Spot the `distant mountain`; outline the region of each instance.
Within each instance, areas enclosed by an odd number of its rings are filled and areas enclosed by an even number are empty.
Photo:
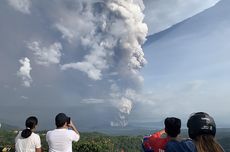
[[[154,43],[157,41],[161,40],[163,38],[167,37],[167,39],[171,39],[171,38],[175,37],[175,33],[178,36],[186,35],[190,33],[198,33],[204,31],[211,31],[214,29],[221,28],[219,23],[225,22],[227,24],[226,20],[230,20],[230,15],[225,14],[229,14],[230,6],[230,1],[226,0],[221,0],[221,1],[216,4],[216,5],[212,7],[207,9],[204,11],[185,20],[179,23],[174,25],[170,28],[158,33],[151,35],[147,37],[147,40],[144,46],[147,46],[153,42]]]
[[[147,40],[144,45],[145,47],[149,45],[153,42],[155,43],[157,41],[161,40],[161,38],[163,38],[169,34],[170,33],[174,31],[184,24],[185,24],[187,20],[190,20],[188,19],[187,19],[183,21],[178,23],[167,29],[158,33],[152,34],[154,35],[149,35],[147,38]]]
[[[11,125],[5,123],[1,123],[0,121],[0,129],[3,130],[18,130],[19,128],[19,127]]]
[[[83,132],[97,132],[104,133],[110,135],[132,135],[130,136],[139,135],[145,135],[150,134],[155,131],[163,128],[163,121],[159,121],[161,122],[130,122],[127,126],[123,127],[113,127],[107,124],[100,125],[92,127],[84,127],[78,128]]]
[[[158,121],[160,122],[134,122],[136,123],[133,122],[129,123],[128,127],[138,128],[153,129],[162,129],[164,126],[164,122],[162,121]]]

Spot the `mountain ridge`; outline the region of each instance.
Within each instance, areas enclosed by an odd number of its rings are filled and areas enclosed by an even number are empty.
[[[225,7],[222,7],[228,5],[229,2],[225,0],[222,0],[217,3],[217,4],[212,7],[208,8],[201,12],[182,21],[173,25],[169,28],[167,29],[154,34],[147,36],[147,40],[143,46],[146,47],[152,43],[153,42],[159,41],[162,38],[171,33],[177,29],[190,22],[195,22],[199,20],[201,18],[207,18],[204,16],[212,16],[216,17],[215,19],[216,21],[219,17],[222,18],[226,16],[220,15],[220,14],[224,13],[224,12],[229,9]],[[197,29],[190,29],[191,31],[194,30],[196,30],[192,32],[196,32]],[[208,25],[210,26],[209,28],[215,25]],[[205,21],[202,22],[203,26]],[[218,9],[220,8],[226,8],[224,9]],[[180,34],[182,33],[177,33]],[[219,11],[220,10],[222,11]]]

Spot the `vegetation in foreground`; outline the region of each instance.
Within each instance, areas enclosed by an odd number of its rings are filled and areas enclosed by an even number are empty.
[[[79,142],[73,144],[73,151],[80,152],[119,152],[123,151],[128,152],[140,152],[141,150],[141,144],[142,136],[109,136],[104,134],[98,133],[94,132],[96,133],[81,133],[81,138]],[[0,130],[0,147],[4,148],[2,147],[10,146],[12,152],[14,151],[14,139],[16,135],[16,132],[10,131],[6,131]],[[48,146],[46,141],[45,140],[45,132],[39,132],[42,142],[42,144],[44,152],[48,152]]]
[[[81,138],[79,142],[73,144],[73,151],[84,152],[123,152],[121,151],[128,152],[140,152],[141,150],[141,144],[142,136],[111,136],[99,133],[94,132],[92,133],[81,133]],[[14,139],[16,135],[16,132],[12,131],[0,130],[0,148],[10,146],[12,152],[14,151]],[[223,147],[224,148],[226,152],[230,152],[230,131],[228,130],[218,131],[217,139]],[[42,141],[42,145],[45,152],[49,151],[48,150],[48,146],[45,140],[45,132],[39,132]]]

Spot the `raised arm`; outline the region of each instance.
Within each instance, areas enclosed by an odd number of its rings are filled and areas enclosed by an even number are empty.
[[[71,120],[69,125],[68,123],[68,127],[70,128],[80,136],[80,134],[76,127]]]

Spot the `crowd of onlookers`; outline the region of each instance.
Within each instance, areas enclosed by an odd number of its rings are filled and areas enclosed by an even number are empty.
[[[142,145],[145,152],[224,152],[224,149],[220,145],[215,139],[216,129],[216,125],[214,120],[211,116],[206,113],[202,112],[197,112],[190,116],[187,122],[188,132],[189,138],[184,138],[180,137],[181,127],[181,119],[174,117],[169,117],[164,120],[165,128],[149,136],[144,137]],[[56,129],[47,132],[46,136],[46,140],[48,144],[49,148],[49,152],[72,152],[72,143],[73,141],[77,142],[80,138],[80,134],[70,118],[63,113],[58,113],[55,118]],[[15,148],[16,152],[42,152],[41,140],[39,135],[34,132],[38,123],[38,119],[32,115],[31,117],[27,118],[25,124],[26,128],[18,133],[15,139]]]

